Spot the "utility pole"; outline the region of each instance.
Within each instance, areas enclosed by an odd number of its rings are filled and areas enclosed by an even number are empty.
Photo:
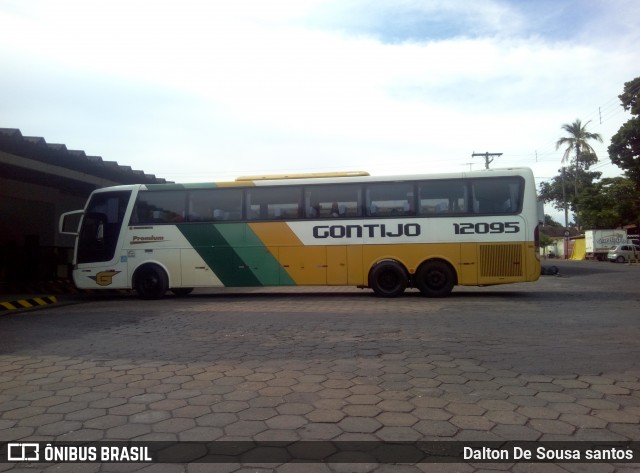
[[[577,185],[578,181],[579,163],[581,156],[580,142],[576,142],[576,156],[575,169],[574,192],[574,198],[576,202],[577,200],[578,192],[578,187]],[[575,204],[574,202],[575,212],[575,226],[579,232],[580,228],[579,211],[577,202]]]
[[[565,228],[564,237],[564,259],[568,259],[568,239],[569,235],[568,220],[568,208],[566,196],[565,181],[565,168],[563,165],[562,170],[562,189],[564,209]]]
[[[477,153],[473,152],[471,157],[475,157],[480,156],[485,158],[485,169],[489,169],[489,164],[494,161],[494,157],[500,156],[504,153],[491,153],[487,152],[483,153]]]

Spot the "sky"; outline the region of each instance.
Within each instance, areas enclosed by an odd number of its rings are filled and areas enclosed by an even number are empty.
[[[607,150],[611,137],[630,116],[619,104],[624,83],[640,76],[640,2],[634,0],[273,0],[109,0],[0,0],[0,127],[20,129],[24,136],[36,136],[176,182],[232,180],[241,175],[365,170],[376,176],[484,169],[484,159],[471,153],[502,153],[490,167],[531,166],[539,183],[557,175],[563,153],[554,144],[564,133],[560,127],[577,119],[589,121],[588,130],[602,135],[603,143],[593,143],[600,160],[595,169],[607,176],[621,175],[621,170],[609,162]]]

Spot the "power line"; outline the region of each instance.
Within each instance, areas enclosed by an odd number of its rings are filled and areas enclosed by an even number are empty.
[[[610,121],[621,114],[626,113],[620,102],[619,96],[615,96],[606,101],[596,109],[586,115],[587,119],[584,123],[588,123],[597,119],[600,125]],[[539,158],[544,155],[548,155],[553,152],[546,150],[548,146],[555,146],[555,142],[538,148],[538,162],[547,160]],[[629,90],[622,93],[637,94],[640,90],[640,83],[637,84]]]

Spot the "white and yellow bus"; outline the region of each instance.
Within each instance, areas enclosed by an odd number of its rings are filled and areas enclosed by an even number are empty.
[[[233,182],[198,184],[125,185],[94,190],[83,210],[62,214],[59,224],[61,233],[76,235],[73,278],[78,289],[135,289],[142,298],[161,298],[168,290],[183,296],[197,287],[328,285],[368,287],[381,297],[396,297],[409,287],[417,288],[424,296],[437,297],[447,296],[455,285],[474,286],[536,281],[540,274],[538,243],[538,211],[534,179],[531,169],[520,168],[451,174],[373,177],[364,172],[244,177]],[[65,231],[72,214],[81,214],[77,232]]]

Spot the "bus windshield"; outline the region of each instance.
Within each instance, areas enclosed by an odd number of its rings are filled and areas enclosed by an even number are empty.
[[[108,262],[114,258],[118,240],[126,209],[130,199],[131,191],[118,191],[114,192],[95,193],[90,200],[82,220],[78,238],[77,263]]]

